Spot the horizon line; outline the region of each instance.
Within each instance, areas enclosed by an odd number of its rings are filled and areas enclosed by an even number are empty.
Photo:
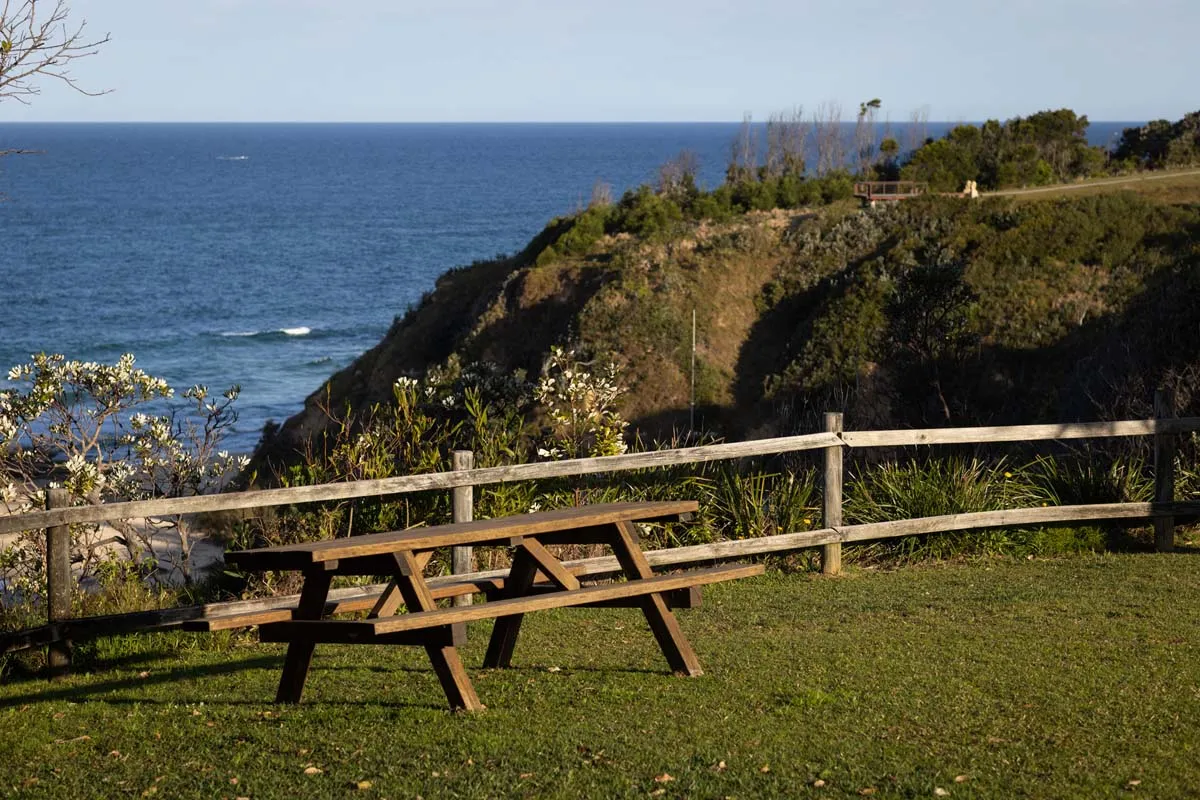
[[[382,125],[617,125],[665,124],[698,125],[741,124],[743,120],[502,120],[261,120],[83,120],[0,120],[0,125],[50,125],[54,124],[71,125],[165,125],[176,124],[199,125]],[[980,124],[990,120],[945,119],[941,120],[925,120],[923,124],[931,125],[958,124]],[[1140,123],[1148,120],[1135,119],[1088,119],[1089,123]],[[876,120],[876,126],[922,124],[907,120],[884,122]],[[855,119],[848,118],[838,121],[843,124],[855,124]],[[765,124],[767,120],[751,120],[752,124]]]

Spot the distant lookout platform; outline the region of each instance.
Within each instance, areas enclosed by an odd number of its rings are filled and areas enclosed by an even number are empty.
[[[873,205],[877,202],[895,202],[923,195],[928,193],[929,187],[927,183],[914,181],[868,181],[854,183],[854,196],[860,198],[866,205]]]

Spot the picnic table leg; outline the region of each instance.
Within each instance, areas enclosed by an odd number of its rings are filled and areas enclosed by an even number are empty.
[[[276,703],[298,703],[301,697],[316,644],[311,641],[297,640],[289,643],[286,657],[276,696]],[[295,616],[296,619],[320,619],[323,613],[333,573],[323,570],[315,570],[306,573],[303,587]]]
[[[676,617],[670,610],[662,593],[654,593],[640,598],[640,604],[650,627],[672,671],[676,673],[694,677],[703,674],[697,657],[679,626]],[[633,522],[622,521],[615,524],[616,536],[613,542],[614,554],[630,580],[653,577],[653,572],[641,549],[638,532]]]
[[[456,647],[426,644],[425,649],[451,708],[472,711],[482,710],[483,707],[463,666]],[[396,553],[397,569],[394,582],[410,612],[435,610],[437,606],[422,575],[424,564],[409,551]]]
[[[509,667],[523,618],[523,613],[496,618],[483,664],[485,668]],[[510,573],[504,584],[503,597],[515,597],[527,594],[532,586],[538,567],[537,563],[524,548],[518,548],[514,554]]]

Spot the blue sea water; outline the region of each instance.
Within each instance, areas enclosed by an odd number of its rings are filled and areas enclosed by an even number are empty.
[[[0,292],[0,389],[6,369],[39,351],[64,353],[72,358],[107,361],[132,351],[143,368],[181,388],[201,382],[214,391],[241,384],[240,419],[227,444],[234,451],[252,450],[267,419],[282,420],[299,409],[305,396],[374,343],[448,268],[519,249],[553,217],[585,205],[597,180],[611,184],[615,194],[652,179],[659,165],[685,148],[698,154],[702,184],[719,185],[737,123],[665,123],[661,124],[27,124],[0,126],[0,148],[42,151],[0,160]],[[1092,143],[1107,144],[1126,123],[1092,123]],[[933,122],[928,133],[939,136],[948,126]]]

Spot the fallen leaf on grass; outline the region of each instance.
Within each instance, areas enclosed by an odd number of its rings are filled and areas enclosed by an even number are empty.
[[[85,734],[80,736],[69,739],[59,739],[55,740],[55,743],[58,744],[78,742],[85,741],[90,741],[91,737]]]
[[[812,786],[815,788],[822,788],[826,786],[826,782],[822,779],[818,779],[812,782]]]
[[[524,780],[533,777],[534,773],[520,773],[519,775],[519,779]]]
[[[142,671],[137,674],[138,679],[147,679],[150,675],[150,671]]]
[[[727,766],[725,760],[720,760],[712,769],[718,772],[722,772],[726,770]]]
[[[858,794],[862,796],[871,796],[876,793],[876,789],[873,787],[866,787],[859,790]]]
[[[351,787],[357,791],[367,791],[373,786],[372,782],[368,780],[362,780],[351,783]]]
[[[1127,782],[1126,787],[1131,789],[1138,786],[1143,782],[1139,779],[1132,779]]]
[[[555,673],[561,672],[561,668],[556,666],[552,666],[547,669],[548,672]]]
[[[305,775],[313,775],[322,774],[323,770],[315,766],[307,766],[303,771]]]
[[[968,776],[964,774],[956,775],[953,782],[957,783],[964,783],[969,780]]]
[[[666,794],[666,789],[660,788],[650,792],[649,795],[652,797],[660,797]]]
[[[950,795],[949,791],[941,787],[935,787],[934,791],[934,795],[938,797],[946,797]]]
[[[675,778],[668,773],[665,772],[655,777],[654,781],[658,783],[667,783],[675,780]]]
[[[771,772],[769,764],[764,764],[759,770],[760,773],[767,773]]]

